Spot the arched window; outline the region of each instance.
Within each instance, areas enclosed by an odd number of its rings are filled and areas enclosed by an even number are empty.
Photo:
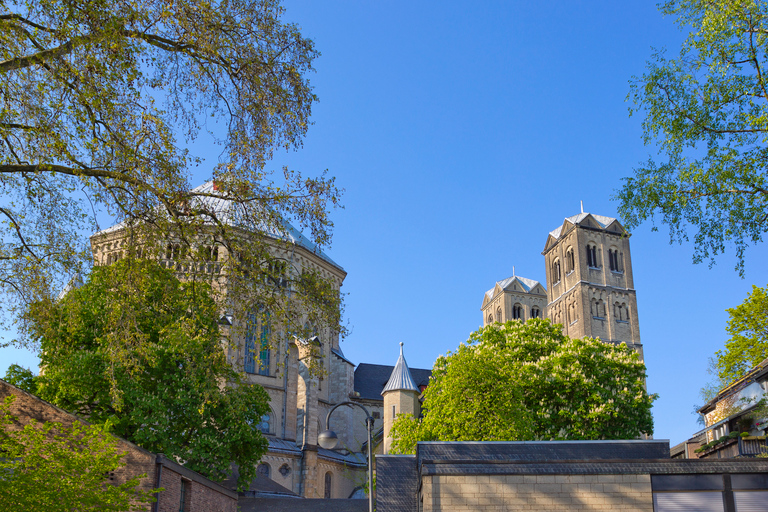
[[[330,471],[325,473],[324,484],[324,499],[328,499],[332,498],[332,491],[331,493],[332,485],[332,474]]]
[[[258,311],[260,312],[253,312],[248,315],[245,337],[244,369],[246,373],[257,373],[260,375],[270,375],[270,352],[269,348],[270,340],[270,317],[269,312]]]
[[[259,430],[264,434],[268,434],[272,433],[272,423],[273,415],[271,411],[262,416],[261,420],[258,426]]]
[[[513,318],[516,319],[522,320],[524,319],[523,308],[521,304],[520,303],[516,303],[513,307]]]
[[[623,265],[621,265],[621,261],[620,254],[618,249],[609,249],[609,258],[610,270],[615,272],[619,272],[623,271]]]
[[[531,309],[531,318],[539,318],[541,317],[541,313],[540,309],[536,306],[533,306]]]
[[[502,312],[500,307],[498,307],[496,311],[496,316],[499,322],[502,318]]]
[[[488,315],[487,323],[489,324],[493,323],[493,315],[491,314]]]
[[[614,314],[616,321],[623,322],[628,322],[629,318],[628,309],[626,303],[622,303],[616,302],[614,305]]]
[[[552,282],[555,284],[559,283],[561,279],[561,265],[559,259],[556,259],[554,263],[553,262],[552,273]]]
[[[598,254],[597,249],[595,244],[589,243],[586,248],[587,254],[587,262],[589,267],[594,268],[599,268],[598,258]]]
[[[566,274],[573,272],[575,268],[575,262],[573,248],[569,247],[566,252]]]
[[[270,478],[271,469],[268,463],[262,463],[257,466],[257,475],[262,477],[269,478]]]
[[[592,299],[592,305],[591,303],[592,313],[593,317],[597,318],[601,318],[601,319],[605,317],[605,307],[604,303],[602,299]]]

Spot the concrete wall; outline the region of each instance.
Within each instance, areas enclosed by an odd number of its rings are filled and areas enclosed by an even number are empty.
[[[654,512],[650,475],[502,475],[450,476],[440,475],[422,478],[421,500],[424,512],[448,510],[456,512],[486,510],[572,511],[592,511],[625,510]]]

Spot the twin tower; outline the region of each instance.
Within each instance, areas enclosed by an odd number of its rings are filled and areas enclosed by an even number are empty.
[[[546,288],[537,281],[516,276],[497,282],[493,289],[486,291],[482,304],[483,325],[515,319],[526,320],[530,318],[543,317],[563,326],[563,333],[572,338],[591,337],[618,344],[623,342],[636,350],[642,361],[643,353],[639,330],[636,294],[634,287],[628,233],[615,218],[585,213],[565,218],[563,224],[549,233],[543,252],[546,268]]]
[[[538,281],[514,275],[497,283],[485,293],[482,304],[483,325],[515,319],[522,321],[541,317],[563,326],[563,333],[572,338],[591,337],[614,343],[625,343],[636,351],[643,361],[643,349],[640,340],[636,295],[634,287],[628,233],[617,219],[588,213],[582,213],[565,219],[561,225],[549,233],[543,252],[546,268],[546,288]],[[420,413],[419,390],[414,381],[403,356],[401,343],[400,356],[383,391],[384,453],[388,453],[391,445],[390,429],[397,414],[408,413],[418,417]]]

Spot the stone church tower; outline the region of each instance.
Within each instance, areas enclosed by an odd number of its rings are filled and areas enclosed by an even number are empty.
[[[387,383],[381,393],[383,397],[383,454],[389,453],[392,442],[390,432],[392,425],[398,414],[410,414],[418,419],[420,415],[420,404],[419,397],[421,393],[412,376],[403,354],[403,343],[400,342],[400,355]]]
[[[616,343],[625,342],[629,347],[634,348],[643,360],[642,345],[640,341],[636,295],[634,287],[629,242],[629,234],[616,219],[588,213],[582,213],[565,219],[562,225],[550,232],[543,253],[546,266],[547,302],[546,317],[563,325],[563,333],[573,338],[588,336]]]

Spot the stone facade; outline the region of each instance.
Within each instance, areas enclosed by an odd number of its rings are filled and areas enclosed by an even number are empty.
[[[316,336],[307,341],[289,335],[272,319],[267,329],[270,341],[261,347],[261,334],[265,331],[266,321],[262,315],[257,315],[249,322],[236,303],[222,313],[221,330],[226,342],[223,346],[231,365],[243,370],[248,382],[262,386],[270,397],[271,413],[265,417],[261,427],[270,443],[269,451],[260,463],[260,472],[293,493],[308,498],[348,498],[364,484],[367,465],[362,444],[367,440],[365,422],[356,422],[356,416],[350,408],[341,408],[335,412],[330,426],[340,434],[340,449],[335,451],[319,449],[317,445],[318,432],[325,429],[325,416],[334,404],[349,400],[354,388],[354,364],[345,358],[339,346],[339,336],[328,327],[314,326]],[[272,257],[286,262],[285,277],[297,276],[306,271],[315,272],[339,291],[346,276],[344,269],[291,227],[287,239],[275,239],[271,247]],[[216,246],[201,239],[200,247],[190,249],[206,255],[207,261],[194,263],[184,259],[183,253],[172,240],[168,241],[166,250],[154,255],[162,266],[173,270],[181,280],[193,275],[209,282],[215,291],[227,296],[227,264],[232,258],[224,246]],[[120,224],[98,233],[90,238],[95,265],[107,265],[126,257],[131,250],[140,255],[141,241],[129,240],[130,231]],[[245,332],[256,329],[254,345],[249,348]],[[309,319],[305,312],[298,311],[298,321],[309,328]],[[210,183],[200,188],[212,187]]]
[[[424,512],[447,510],[458,512],[474,512],[480,510],[523,510],[548,512],[622,510],[653,512],[653,506],[650,475],[464,475],[458,476],[434,476],[423,480],[421,496]]]
[[[513,276],[497,283],[493,288],[485,293],[481,308],[483,315],[483,326],[496,322],[504,323],[509,320],[518,319],[523,321],[529,318],[539,318],[544,316],[547,303],[546,289],[537,281],[517,276]]]
[[[501,281],[485,294],[481,308],[484,326],[496,321],[503,322],[513,319],[525,320],[541,316],[563,326],[563,333],[572,338],[593,337],[607,342],[624,343],[636,350],[642,361],[644,352],[640,340],[636,293],[633,280],[629,235],[616,219],[587,213],[565,218],[563,224],[549,233],[543,253],[546,272],[546,288],[537,281],[516,276]]]

